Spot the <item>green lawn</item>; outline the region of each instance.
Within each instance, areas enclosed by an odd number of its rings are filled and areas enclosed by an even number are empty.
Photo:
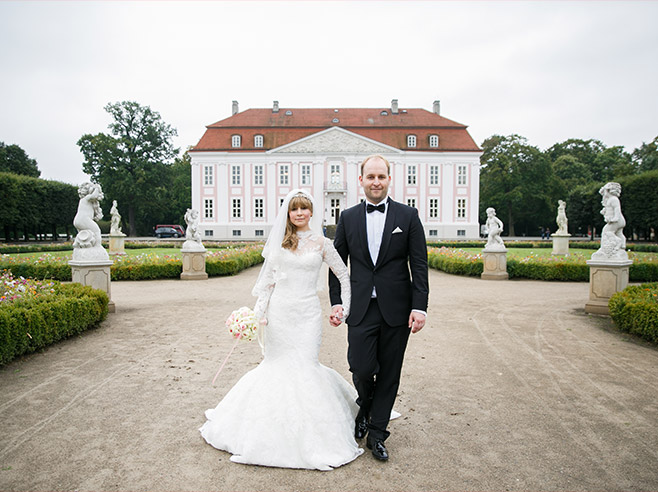
[[[143,248],[141,249],[125,249],[126,254],[130,256],[134,256],[146,254],[154,254],[160,256],[181,256],[181,249],[175,248]],[[47,254],[52,257],[70,258],[72,255],[72,250],[70,251],[61,251],[41,252],[21,253],[8,255],[23,258],[33,257],[37,258]],[[224,248],[207,248],[208,251],[217,251]]]
[[[532,255],[535,256],[540,256],[551,257],[552,248],[507,248],[507,252],[508,258],[524,258]],[[588,261],[591,256],[596,250],[571,248],[569,251],[571,256],[581,257]],[[654,253],[634,252],[629,253],[629,257],[635,257],[639,259],[649,259],[658,260],[658,254]],[[474,254],[478,254],[482,252],[482,248],[459,248],[465,251]]]

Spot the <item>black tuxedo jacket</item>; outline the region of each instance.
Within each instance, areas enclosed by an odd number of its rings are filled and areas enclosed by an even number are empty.
[[[347,322],[351,325],[359,324],[363,318],[370,302],[373,286],[376,288],[379,308],[386,323],[392,326],[406,325],[412,309],[427,311],[428,295],[428,271],[426,242],[423,228],[416,209],[399,203],[389,199],[388,207],[381,245],[376,264],[372,261],[369,251],[366,227],[366,203],[363,202],[342,212],[337,226],[334,246],[346,265],[349,261],[352,296],[351,307]],[[330,272],[329,282],[330,288],[330,297],[332,305],[341,304],[340,285],[337,278]]]

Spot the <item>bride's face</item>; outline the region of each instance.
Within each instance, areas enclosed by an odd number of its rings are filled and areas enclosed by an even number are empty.
[[[299,206],[294,208],[289,211],[289,219],[292,224],[296,226],[297,230],[302,231],[309,229],[309,222],[312,214],[310,209]]]

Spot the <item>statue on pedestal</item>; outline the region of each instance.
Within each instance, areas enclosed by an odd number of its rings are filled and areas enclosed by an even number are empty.
[[[194,209],[188,209],[184,217],[187,225],[186,232],[186,240],[183,245],[183,251],[206,251],[201,241],[201,236],[198,229],[199,219],[199,212]]]
[[[113,204],[110,211],[111,217],[111,223],[110,236],[126,236],[122,233],[121,226],[121,216],[118,211],[117,205],[117,201],[113,199]]]
[[[602,196],[602,202],[603,208],[601,212],[606,223],[601,234],[601,245],[598,251],[592,254],[591,260],[603,260],[624,261],[629,259],[626,250],[626,239],[623,233],[623,229],[626,224],[625,219],[621,211],[621,207],[619,197],[621,193],[621,184],[614,182],[609,182],[598,191]]]
[[[558,200],[558,205],[556,222],[558,226],[558,229],[555,234],[558,235],[569,235],[568,230],[568,221],[565,210],[566,208],[566,203],[562,200]]]
[[[73,261],[105,261],[110,258],[101,243],[101,233],[100,228],[96,222],[102,219],[103,213],[99,203],[104,197],[102,190],[100,185],[87,182],[80,185],[78,189],[78,193],[80,198],[77,212],[74,218],[73,224],[78,231],[73,246]]]
[[[488,232],[488,239],[484,249],[484,251],[506,251],[503,241],[500,236],[503,231],[503,223],[496,215],[495,209],[491,207],[486,209],[487,217],[486,225]]]

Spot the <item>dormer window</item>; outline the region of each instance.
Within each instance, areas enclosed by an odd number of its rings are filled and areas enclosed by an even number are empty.
[[[233,135],[232,138],[231,143],[232,141],[232,147],[237,148],[241,147],[241,136],[239,135]]]
[[[262,148],[263,146],[263,135],[255,135],[254,138],[254,147],[258,148]]]
[[[430,135],[429,138],[429,146],[433,148],[438,148],[439,144],[439,136],[437,135]]]
[[[416,147],[416,143],[417,139],[416,135],[407,135],[407,147],[414,148]]]

